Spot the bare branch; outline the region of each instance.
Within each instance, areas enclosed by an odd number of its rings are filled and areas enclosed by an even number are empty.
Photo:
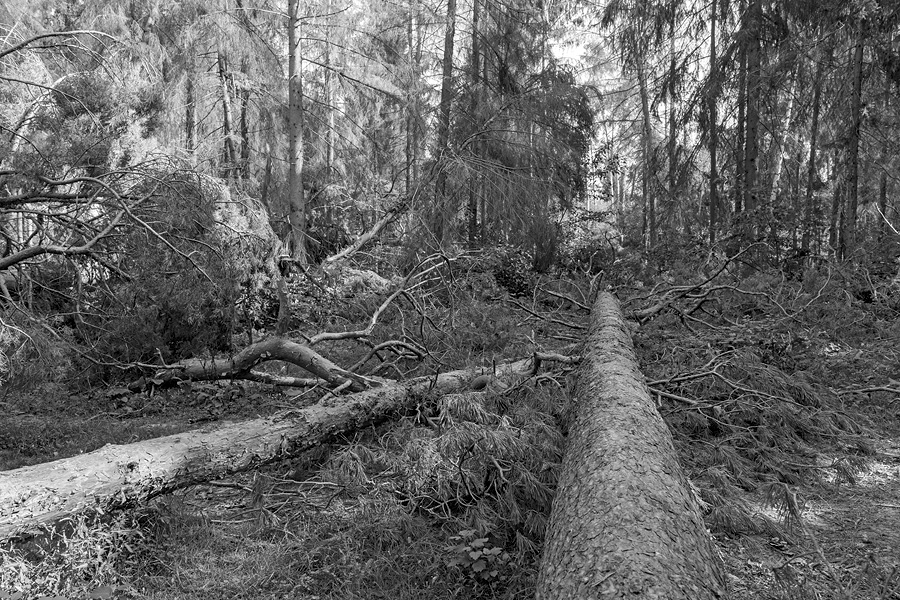
[[[48,38],[84,35],[107,38],[116,42],[116,38],[106,33],[95,30],[72,30],[74,31],[57,32],[53,32],[36,35],[10,47],[8,49],[0,51],[0,60],[15,52],[22,50],[37,41]]]
[[[0,259],[0,271],[6,270],[11,266],[29,259],[45,254],[51,254],[71,256],[78,255],[89,254],[98,241],[107,236],[119,223],[125,211],[119,211],[106,227],[91,239],[79,246],[68,246],[68,247],[56,245],[40,246],[31,246],[4,258]]]

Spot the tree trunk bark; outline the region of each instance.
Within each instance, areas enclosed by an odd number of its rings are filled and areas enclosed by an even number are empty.
[[[240,142],[240,153],[239,176],[245,180],[249,180],[250,176],[250,161],[251,155],[249,117],[251,90],[247,82],[249,71],[249,66],[246,59],[242,62],[241,71],[244,76],[244,84],[238,95],[240,100],[240,120],[239,124]]]
[[[617,300],[611,294],[602,293],[594,306],[578,383],[577,412],[569,437],[538,576],[537,600],[577,599],[653,598],[702,600],[725,597],[724,575],[687,480],[677,460],[671,436],[650,397],[636,361],[631,337]]]
[[[886,231],[887,213],[887,208],[888,166],[890,162],[889,147],[887,143],[882,142],[882,147],[880,155],[881,173],[879,180],[879,185],[878,206],[881,218],[879,224],[879,242],[883,239]],[[891,79],[886,72],[885,75],[884,95],[881,105],[881,113],[886,120],[890,113],[891,105]],[[893,36],[890,37],[890,47],[893,47]],[[887,125],[890,128],[893,124]],[[889,130],[886,126],[885,130]]]
[[[447,20],[443,58],[441,95],[439,108],[437,138],[437,151],[436,158],[439,163],[435,194],[437,217],[437,229],[435,233],[439,242],[443,242],[447,227],[445,222],[449,217],[451,212],[446,205],[446,191],[449,142],[451,105],[452,95],[453,54],[456,18],[456,0],[448,0],[447,15]]]
[[[470,78],[471,92],[471,116],[474,134],[478,136],[481,125],[481,120],[478,115],[480,99],[480,89],[479,85],[480,69],[479,24],[480,0],[473,0],[472,25],[471,64]],[[476,161],[473,175],[469,179],[469,194],[467,212],[467,224],[468,244],[470,249],[475,249],[477,245],[478,223],[478,199],[480,188],[480,176],[479,155],[480,143],[476,140],[473,145]]]
[[[839,249],[838,247],[841,234],[840,230],[840,226],[843,221],[843,206],[844,180],[838,179],[842,161],[840,160],[839,151],[836,149],[835,154],[834,165],[832,169],[832,179],[837,179],[832,199],[831,211],[829,223],[829,252],[834,256],[840,259]]]
[[[741,42],[739,53],[737,101],[738,112],[736,128],[735,163],[734,212],[735,216],[742,212],[746,178],[745,173],[745,163],[744,159],[746,143],[746,72],[747,68],[746,53],[746,42]],[[741,0],[739,11],[742,16],[745,12],[745,1]],[[741,27],[746,30],[746,23]]]
[[[130,507],[162,494],[229,474],[253,469],[260,465],[294,455],[346,433],[395,418],[421,401],[422,394],[433,389],[442,394],[466,387],[473,377],[473,371],[464,370],[416,379],[408,383],[377,388],[306,408],[286,411],[270,417],[229,424],[214,430],[196,430],[127,445],[108,445],[97,451],[47,463],[0,472],[0,540],[35,532],[40,526],[49,525],[74,514],[89,511],[105,513],[111,510]],[[526,376],[530,371],[530,359],[511,363],[504,371],[512,376]]]
[[[335,387],[349,382],[349,389],[356,392],[364,390],[367,386],[355,376],[346,372],[337,365],[306,346],[287,340],[275,337],[260,341],[245,348],[231,358],[205,359],[191,358],[169,366],[157,373],[157,377],[165,381],[176,379],[202,380],[237,379],[266,380],[266,375],[252,370],[263,362],[273,360],[285,361],[298,366]]]
[[[788,142],[791,135],[791,121],[793,117],[793,112],[796,87],[797,81],[799,77],[799,70],[792,67],[788,76],[791,82],[789,87],[786,110],[784,119],[780,133],[777,139],[773,139],[773,145],[775,153],[775,163],[773,168],[772,185],[769,200],[767,207],[767,211],[774,209],[778,198],[779,186],[783,168],[786,149],[790,145]],[[771,226],[776,227],[775,223]]]
[[[668,226],[673,216],[677,217],[676,213],[683,212],[677,210],[678,197],[677,182],[677,155],[678,151],[677,138],[676,85],[675,86],[677,67],[675,43],[676,39],[676,21],[679,17],[676,3],[671,3],[671,13],[669,47],[669,61],[668,120],[669,133],[667,143],[668,171],[667,175],[668,195],[667,201],[659,207],[659,220],[664,231],[670,228]],[[686,223],[691,219],[686,215],[682,218]]]
[[[817,64],[814,85],[811,124],[809,159],[807,173],[807,183],[805,195],[805,203],[803,217],[803,230],[801,242],[801,252],[807,255],[810,251],[810,241],[812,236],[814,219],[814,190],[817,180],[817,152],[822,85],[824,68],[824,60],[820,60]]]
[[[192,164],[195,164],[196,160],[196,94],[194,78],[194,74],[189,71],[186,81],[185,131],[185,143],[187,152]]]
[[[650,191],[652,152],[651,146],[652,140],[652,131],[649,101],[649,94],[644,67],[640,66],[638,70],[639,87],[641,101],[643,122],[642,149],[643,168],[641,193],[646,227],[644,244],[648,250],[656,245],[657,238],[656,225],[656,207],[655,200]]]
[[[746,127],[745,171],[745,189],[744,208],[748,211],[754,211],[758,206],[758,192],[759,123],[760,113],[761,83],[761,47],[762,9],[761,0],[752,0],[748,10],[750,23],[749,40],[747,52]],[[756,232],[756,222],[749,222],[748,229],[751,240],[755,240]],[[755,221],[759,218],[751,215],[751,221]]]
[[[325,161],[326,173],[326,182],[331,183],[335,178],[335,115],[336,111],[335,104],[332,64],[331,41],[326,39],[324,45],[324,81],[325,107],[327,114],[327,126],[325,139],[326,147]],[[333,9],[331,0],[326,3],[326,14],[331,14]]]
[[[839,256],[843,259],[849,257],[855,249],[857,242],[857,233],[856,229],[858,205],[859,159],[859,149],[861,118],[861,97],[862,69],[864,54],[864,42],[862,25],[859,25],[853,59],[853,91],[851,103],[850,126],[848,145],[847,183],[846,188],[847,199],[844,225],[841,230],[840,247]]]
[[[223,118],[223,131],[224,141],[223,166],[221,170],[223,177],[228,177],[233,175],[237,164],[237,154],[234,143],[234,122],[230,90],[229,92],[227,69],[224,55],[220,52],[217,53],[217,64],[222,92]]]
[[[710,167],[709,202],[709,242],[712,247],[716,241],[716,228],[718,216],[718,198],[717,143],[717,120],[718,77],[716,38],[717,2],[714,0],[711,7],[710,32],[710,64],[708,109],[709,117],[709,145]]]
[[[306,205],[302,183],[302,173],[304,158],[302,120],[303,116],[302,103],[302,80],[300,43],[301,35],[301,24],[299,12],[299,0],[289,0],[288,15],[289,74],[288,125],[288,183],[290,238],[290,257],[299,264],[306,264],[305,242],[306,238]]]

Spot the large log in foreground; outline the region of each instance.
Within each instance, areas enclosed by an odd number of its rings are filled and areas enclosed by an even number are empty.
[[[35,531],[68,516],[85,511],[105,512],[134,505],[156,496],[200,482],[253,468],[262,464],[299,453],[348,432],[398,416],[421,398],[421,392],[431,389],[440,394],[466,386],[473,376],[472,371],[462,370],[410,381],[406,383],[375,388],[356,394],[333,398],[326,403],[258,419],[234,423],[210,430],[191,431],[126,445],[108,445],[94,452],[46,463],[0,472],[0,540]],[[502,371],[514,377],[529,374],[530,360],[523,360],[505,366]]]
[[[671,436],[649,395],[637,363],[630,334],[617,300],[609,293],[600,294],[594,306],[578,382],[575,419],[570,432],[548,530],[537,585],[537,600],[566,599],[633,599],[702,600],[725,597],[724,574],[675,453]]]

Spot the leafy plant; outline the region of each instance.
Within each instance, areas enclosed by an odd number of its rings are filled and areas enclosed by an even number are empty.
[[[508,576],[503,573],[504,569],[510,562],[510,555],[500,547],[494,546],[488,537],[481,537],[475,529],[467,529],[460,531],[449,539],[456,544],[448,549],[452,556],[447,562],[448,567],[459,569],[467,578],[482,583],[490,583],[503,580]]]

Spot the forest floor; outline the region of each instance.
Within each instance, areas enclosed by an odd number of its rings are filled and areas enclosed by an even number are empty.
[[[61,589],[60,573],[67,573],[69,589],[93,590],[94,598],[124,597],[144,600],[232,598],[384,598],[407,600],[422,598],[532,598],[540,547],[530,538],[503,525],[506,516],[469,510],[465,519],[455,516],[461,509],[446,482],[422,482],[423,495],[414,498],[399,474],[413,467],[441,471],[441,462],[427,456],[445,440],[422,415],[410,415],[265,468],[197,486],[155,500],[151,506],[95,524],[75,523],[66,553],[27,557],[0,553],[0,599],[41,597],[37,595],[14,596],[11,581],[27,582],[32,590]],[[747,346],[762,356],[746,380],[770,383],[760,397],[771,400],[787,380],[811,381],[832,400],[800,409],[813,417],[790,423],[789,429],[807,439],[794,458],[767,447],[730,465],[735,479],[758,462],[760,480],[747,479],[728,500],[725,513],[738,516],[725,525],[708,504],[708,520],[725,565],[732,599],[900,600],[900,410],[896,393],[878,392],[840,395],[837,391],[895,385],[900,372],[896,325],[887,331],[876,319],[871,326],[840,336],[822,329],[742,323],[697,335],[661,322],[634,336],[648,381],[701,367],[717,347]],[[112,443],[127,443],[198,427],[201,423],[252,418],[293,406],[284,393],[253,384],[220,381],[134,394],[123,388],[103,388],[71,395],[50,382],[27,394],[0,394],[0,471],[72,455]],[[704,489],[704,478],[719,467],[704,467],[694,450],[720,443],[709,424],[721,415],[665,401],[661,406],[688,471],[697,480],[702,500],[715,501]],[[553,386],[535,387],[525,401],[531,412],[505,414],[503,422],[522,429],[553,411],[546,406],[563,404],[572,377],[562,374]],[[474,571],[464,557],[474,546],[498,551],[489,575]],[[784,434],[778,419],[791,420],[779,407],[755,430],[760,439]],[[712,385],[678,392],[716,399],[726,408],[733,399]],[[525,512],[547,510],[533,498],[511,508]],[[852,436],[822,428],[821,419],[838,421]],[[499,412],[501,403],[487,395],[484,404]]]
[[[726,565],[732,600],[769,599],[798,599],[895,600],[900,598],[900,431],[895,417],[893,426],[881,430],[882,437],[876,443],[876,454],[851,482],[824,481],[818,484],[801,486],[794,491],[802,505],[801,518],[789,532],[793,535],[778,537],[753,535],[719,539],[719,546]]]

